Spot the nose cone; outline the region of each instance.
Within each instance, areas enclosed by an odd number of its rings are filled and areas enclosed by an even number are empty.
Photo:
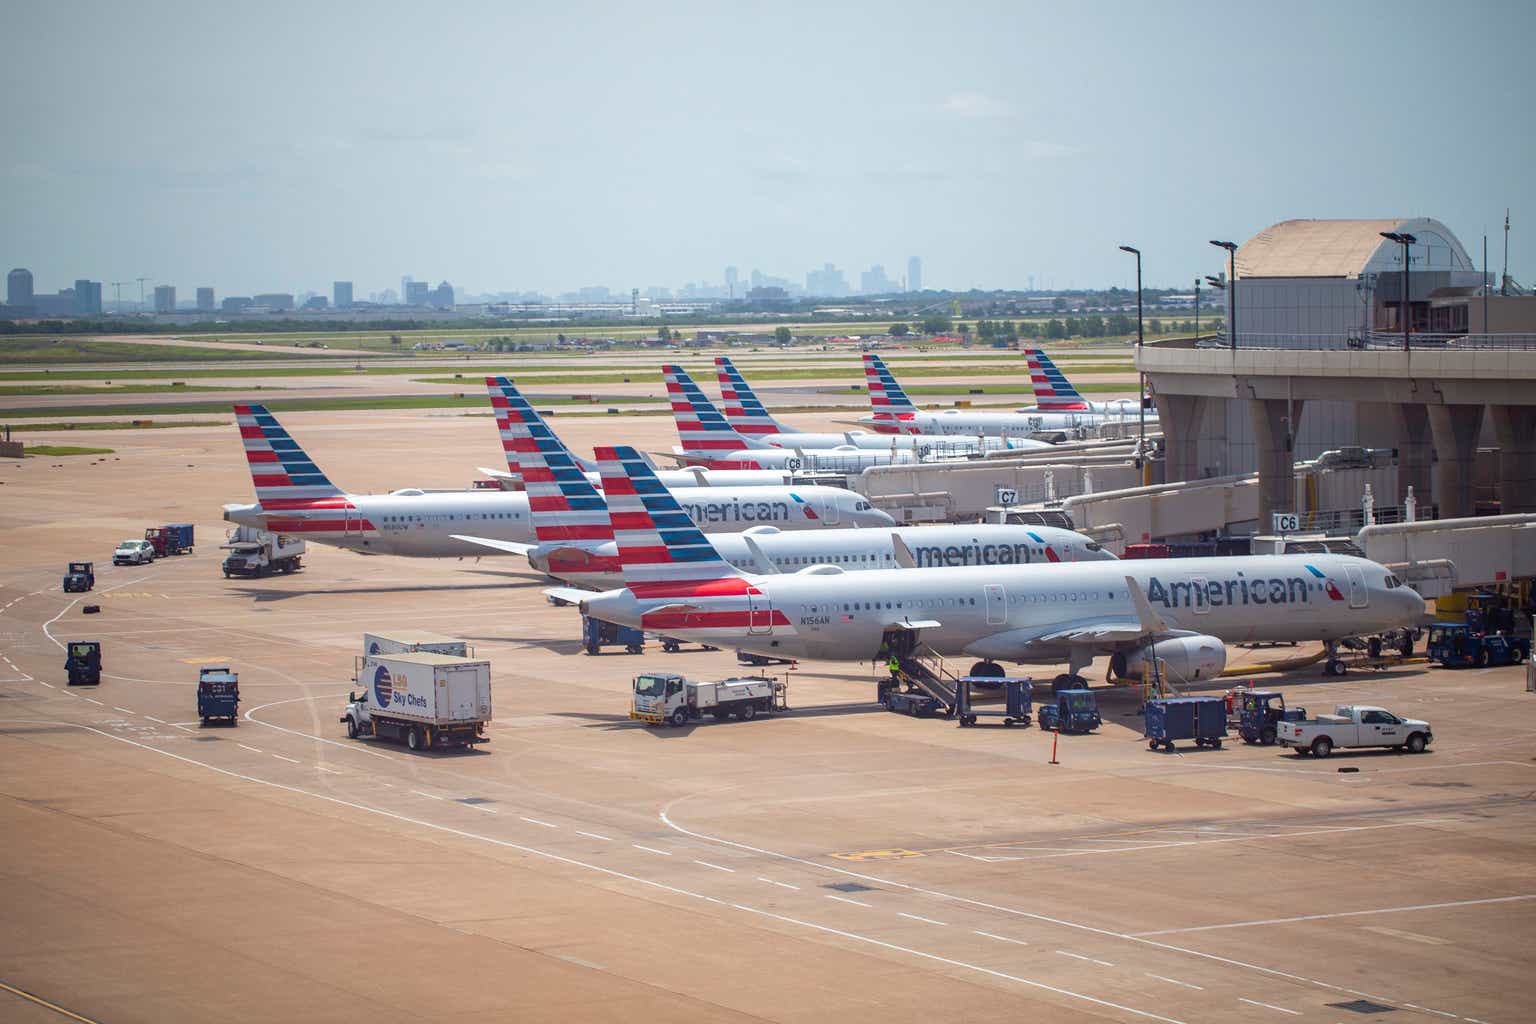
[[[1403,607],[1402,620],[1405,625],[1416,625],[1422,623],[1427,617],[1427,606],[1421,595],[1408,586],[1398,587],[1398,599]]]
[[[872,508],[868,510],[856,513],[860,527],[872,527],[876,528],[894,526],[896,522],[893,517],[881,509]]]

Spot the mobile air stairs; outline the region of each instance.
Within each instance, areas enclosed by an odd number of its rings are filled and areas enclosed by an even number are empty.
[[[959,677],[948,669],[943,658],[928,648],[919,645],[906,655],[896,655],[888,665],[890,676],[879,684],[878,701],[889,709],[921,717],[937,715],[947,718],[954,716],[958,702]]]

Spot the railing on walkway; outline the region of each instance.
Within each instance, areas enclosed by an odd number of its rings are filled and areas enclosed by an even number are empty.
[[[1262,333],[1238,330],[1238,349],[1312,350],[1404,350],[1404,336],[1399,332],[1379,331],[1339,334]],[[1407,348],[1431,351],[1456,350],[1536,350],[1536,333],[1521,332],[1465,334],[1420,332],[1408,334]],[[1230,340],[1223,332],[1211,338],[1199,340],[1197,347],[1204,349],[1230,348]]]

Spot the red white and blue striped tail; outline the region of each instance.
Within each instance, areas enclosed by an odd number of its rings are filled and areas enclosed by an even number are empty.
[[[374,524],[362,517],[350,498],[329,480],[263,405],[234,405],[237,421],[259,504],[265,517],[265,529],[275,533],[301,533],[311,535],[330,533],[358,535],[375,530]]]
[[[680,366],[666,365],[662,367],[667,390],[683,451],[702,454],[738,451],[749,447],[746,439],[734,429],[698,385]]]
[[[725,415],[730,425],[743,435],[762,435],[795,432],[771,417],[763,404],[730,359],[725,357],[715,357],[715,362]]]
[[[520,473],[529,499],[531,520],[538,542],[592,541],[597,543],[614,539],[606,503],[564,444],[557,438],[539,414],[506,376],[485,378],[510,470]]]
[[[912,418],[917,409],[879,356],[873,353],[865,353],[863,357],[865,365],[866,381],[875,421],[893,421]]]
[[[663,596],[658,590],[692,593],[690,586],[725,579],[744,579],[744,575],[723,559],[633,446],[600,446],[595,449],[625,584],[638,595]]]
[[[1027,349],[1025,353],[1030,373],[1031,382],[1039,408],[1043,410],[1080,411],[1090,409],[1088,403],[1042,349]]]

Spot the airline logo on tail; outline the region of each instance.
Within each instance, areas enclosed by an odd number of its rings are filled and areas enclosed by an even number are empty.
[[[604,541],[613,539],[606,503],[584,474],[575,459],[508,377],[487,377],[486,383],[510,467],[520,471],[529,500],[532,524],[538,541]]]
[[[775,434],[785,432],[784,428],[771,417],[748,383],[727,357],[716,357],[715,361],[726,419],[739,433],[746,435]]]
[[[1042,350],[1029,348],[1025,353],[1038,408],[1044,410],[1081,411],[1090,409],[1090,405]]]
[[[663,369],[665,383],[683,450],[693,452],[723,452],[738,451],[747,447],[744,439],[726,420],[697,384],[679,365],[665,365]]]
[[[375,530],[373,523],[359,517],[354,505],[340,489],[334,485],[263,405],[234,405],[238,427],[252,476],[258,502],[266,513],[292,511],[293,518],[271,517],[264,527],[273,532],[359,532]]]
[[[671,599],[669,603],[643,614],[642,625],[648,629],[754,628],[766,630],[773,625],[789,625],[783,614],[769,611],[762,593],[743,575],[723,559],[631,446],[600,446],[596,450],[626,585],[638,600]]]
[[[872,353],[865,353],[863,357],[865,365],[866,382],[873,411],[873,419],[878,430],[883,425],[890,427],[901,421],[913,419],[917,411],[914,405],[879,356]]]

